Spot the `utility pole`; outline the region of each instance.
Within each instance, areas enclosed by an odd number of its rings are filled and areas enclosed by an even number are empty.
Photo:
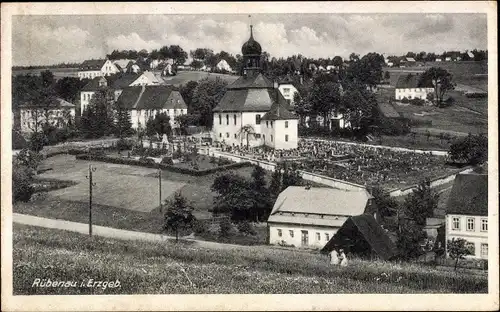
[[[88,176],[85,177],[89,180],[89,236],[92,236],[92,204],[93,188],[95,185],[95,183],[93,181],[93,172],[97,171],[96,170],[90,163],[89,166],[89,171]]]
[[[160,167],[159,167],[158,171],[158,175],[159,191],[159,201],[160,213],[163,213],[162,208],[162,197],[161,180],[161,174],[162,172]]]

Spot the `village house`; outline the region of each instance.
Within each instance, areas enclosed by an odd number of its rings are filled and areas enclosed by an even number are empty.
[[[81,89],[80,94],[80,115],[84,113],[83,112],[86,108],[90,102],[91,99],[97,91],[106,89],[108,88],[108,84],[107,79],[101,76],[94,78]]]
[[[120,71],[110,60],[104,59],[98,60],[87,60],[83,62],[80,66],[77,74],[80,79],[92,79],[96,77],[105,76],[109,76],[113,74],[119,73]]]
[[[279,244],[292,245],[296,247],[313,248],[322,248],[335,234],[339,230],[349,217],[359,215],[368,212],[372,212],[373,207],[371,194],[364,189],[350,191],[331,188],[318,188],[298,186],[290,186],[280,193],[275,203],[267,222],[269,231],[269,243],[275,245]]]
[[[132,128],[136,129],[140,128],[144,129],[149,118],[153,118],[160,113],[166,113],[170,118],[170,124],[173,129],[178,128],[176,117],[187,114],[187,107],[182,96],[178,90],[172,86],[161,85],[159,86],[147,86],[143,85],[124,88],[117,100],[117,104],[123,108],[131,111]]]
[[[139,74],[129,73],[121,75],[112,85],[112,88],[114,92],[115,100],[116,101],[120,95],[124,88],[134,86],[149,86],[160,85],[164,83],[158,79],[151,71],[147,71]]]
[[[397,254],[397,248],[386,230],[385,231],[372,214],[362,214],[355,216],[349,217],[340,228],[326,244],[321,250],[321,253],[328,254],[335,249],[343,249],[347,255],[354,255],[361,258],[378,258],[384,260],[392,260]]]
[[[128,68],[129,64],[131,64],[135,63],[135,61],[130,59],[117,59],[119,60],[114,60],[113,63],[120,71],[120,72],[125,73],[127,68]]]
[[[428,93],[433,93],[434,89],[432,85],[426,84],[420,81],[419,75],[407,74],[409,75],[401,75],[398,80],[396,84],[395,91],[395,100],[401,100],[405,98],[410,99],[421,99],[426,100]]]
[[[48,124],[55,127],[60,128],[73,122],[75,115],[75,105],[60,98],[53,98],[50,103],[46,106],[37,105],[32,103],[28,103],[18,106],[19,113],[18,113],[20,120],[19,122],[21,133],[28,133],[41,131],[42,125]]]
[[[292,112],[288,103],[279,90],[277,85],[273,83],[261,73],[261,57],[262,49],[259,43],[253,39],[252,25],[250,38],[242,47],[242,52],[245,65],[243,75],[227,87],[227,91],[219,103],[213,110],[213,128],[212,132],[213,140],[231,145],[246,145],[248,140],[248,146],[259,146],[264,145],[275,148],[286,149],[292,149],[297,148],[298,129],[297,118]]]
[[[471,253],[467,258],[473,258],[488,259],[488,174],[483,174],[471,173],[469,174],[458,174],[455,179],[448,201],[446,211],[446,229],[445,233],[447,241],[458,238],[465,239],[468,247]]]
[[[293,107],[294,103],[294,97],[296,93],[298,93],[297,89],[294,85],[292,79],[289,78],[291,77],[287,77],[282,80],[278,82],[278,88],[281,93],[287,102]]]
[[[232,68],[231,67],[225,59],[223,59],[219,61],[216,66],[216,69],[220,71],[232,72]]]

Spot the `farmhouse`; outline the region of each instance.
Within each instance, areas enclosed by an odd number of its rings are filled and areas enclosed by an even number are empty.
[[[302,247],[322,248],[335,234],[349,217],[362,214],[372,209],[372,196],[365,190],[351,191],[329,188],[313,188],[297,186],[290,186],[280,193],[268,218],[269,238],[269,244],[284,244]]]
[[[412,99],[416,99],[416,98],[425,100],[427,98],[427,94],[434,92],[433,86],[420,81],[419,75],[407,74],[409,75],[401,75],[398,80],[396,84],[395,91],[395,98],[398,100],[402,100],[403,98]]]
[[[252,26],[249,40],[242,47],[242,52],[245,65],[243,75],[227,87],[227,91],[213,111],[213,127],[212,134],[215,141],[221,142],[232,145],[242,145],[247,142],[249,146],[259,146],[263,145],[283,149],[292,149],[297,148],[298,128],[297,118],[290,110],[290,106],[279,90],[277,85],[273,83],[261,73],[261,55],[262,49],[260,45],[253,37]]]
[[[108,85],[107,79],[101,76],[102,77],[97,77],[93,78],[90,82],[85,85],[80,92],[80,114],[83,114],[84,109],[85,110],[91,99],[97,91],[105,89],[107,89]]]
[[[281,93],[288,103],[288,104],[293,105],[294,103],[294,97],[297,92],[298,94],[298,91],[294,85],[292,79],[289,78],[291,77],[286,77],[286,78],[279,82],[278,84],[278,88]]]
[[[135,63],[135,61],[128,59],[117,59],[119,60],[114,60],[113,63],[122,73],[126,72],[126,70],[130,63]]]
[[[41,130],[41,125],[47,123],[58,128],[65,126],[73,120],[75,116],[75,105],[60,98],[53,98],[48,106],[42,106],[31,103],[27,103],[19,106],[20,126],[21,133],[37,132]]]
[[[488,259],[488,174],[481,174],[471,173],[469,174],[458,174],[455,179],[447,205],[446,218],[446,241],[451,240],[453,238],[460,238],[465,239],[468,243],[468,247],[472,254],[466,257]]]
[[[81,79],[92,79],[96,77],[103,76],[107,76],[118,73],[120,71],[110,60],[104,59],[98,60],[87,60],[83,62],[80,66],[78,73],[78,77]]]
[[[147,86],[143,85],[124,88],[117,100],[117,104],[123,108],[131,111],[131,116],[132,126],[134,129],[145,128],[146,123],[149,118],[153,118],[160,113],[166,113],[170,118],[170,123],[173,129],[178,128],[178,124],[175,119],[178,116],[187,114],[187,107],[179,91],[171,86]]]
[[[229,72],[233,71],[231,67],[225,59],[222,59],[222,60],[218,62],[216,66],[217,70]]]
[[[114,91],[115,101],[116,101],[124,88],[132,86],[145,86],[156,85],[160,85],[163,83],[151,72],[147,71],[140,74],[134,74],[130,73],[121,75],[113,84],[112,87]]]
[[[397,250],[395,245],[387,233],[379,224],[371,214],[362,214],[355,216],[349,217],[339,229],[321,250],[322,253],[329,253],[334,249],[343,249],[347,253],[355,255],[359,257],[366,258],[376,257],[385,260],[389,260],[396,256]]]

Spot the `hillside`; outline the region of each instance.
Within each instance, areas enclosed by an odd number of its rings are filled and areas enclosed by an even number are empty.
[[[250,293],[443,293],[487,293],[487,278],[485,274],[462,271],[458,274],[453,272],[414,265],[364,261],[352,259],[348,268],[329,266],[327,257],[315,253],[285,250],[267,246],[251,247],[238,247],[214,250],[199,247],[193,242],[183,242],[178,244],[168,241],[160,244],[99,238],[63,231],[24,226],[15,224],[13,228],[13,281],[14,295],[41,294],[127,294]],[[80,287],[56,288],[41,288],[31,287],[35,278],[50,279],[54,281],[87,281],[91,278],[95,280],[120,281],[120,287],[108,289]]]
[[[230,83],[236,80],[239,76],[233,75],[213,73],[198,71],[179,71],[176,76],[166,77],[162,77],[165,83],[175,85],[181,85],[186,83],[190,81],[198,81],[207,78],[211,80],[215,80],[215,79],[219,78],[226,81]]]

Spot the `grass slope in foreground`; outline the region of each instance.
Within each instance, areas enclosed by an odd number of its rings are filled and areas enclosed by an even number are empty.
[[[167,242],[160,244],[114,240],[88,236],[70,232],[14,224],[13,241],[13,282],[15,295],[43,294],[158,294],[201,293],[468,293],[487,292],[487,276],[463,272],[457,273],[416,266],[353,260],[348,268],[328,266],[326,256],[304,252],[283,250],[264,246],[235,248],[230,250],[215,250],[200,248],[194,244]],[[119,280],[122,287],[103,290],[95,288],[43,288],[31,287],[35,278],[63,281],[87,281],[91,278],[95,280],[112,281]]]

